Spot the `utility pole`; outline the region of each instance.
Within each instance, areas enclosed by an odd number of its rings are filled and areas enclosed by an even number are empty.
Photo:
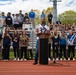
[[[57,1],[55,0],[53,0],[53,22],[56,23],[57,19]]]
[[[53,2],[53,22],[56,23],[57,19],[57,2],[61,2],[61,0],[50,0],[50,2]]]

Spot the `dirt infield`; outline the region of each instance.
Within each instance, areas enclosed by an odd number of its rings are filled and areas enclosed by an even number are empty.
[[[12,61],[5,62],[1,60],[0,61],[0,75],[76,75],[76,61],[59,61],[55,64],[51,63],[53,62],[51,60],[48,65],[38,65],[40,64],[36,65],[33,65],[33,62],[34,60],[21,61],[23,62],[19,61],[19,62],[11,60]]]

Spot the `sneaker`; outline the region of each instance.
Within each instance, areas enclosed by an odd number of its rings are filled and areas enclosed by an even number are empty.
[[[66,58],[63,59],[66,61]]]
[[[25,62],[27,59],[24,59]]]
[[[8,61],[8,59],[4,59],[3,61]]]
[[[53,62],[55,60],[53,57]]]
[[[62,61],[62,58],[59,59]]]
[[[73,58],[73,60],[74,62],[75,58]]]
[[[67,59],[70,60],[70,58]]]
[[[52,59],[48,58],[48,62],[49,61]]]
[[[19,61],[19,58],[16,60]]]
[[[14,61],[16,61],[16,58],[14,58]]]
[[[20,60],[23,61],[23,59]]]
[[[5,59],[2,61],[7,61]]]
[[[57,57],[56,60],[59,60]]]

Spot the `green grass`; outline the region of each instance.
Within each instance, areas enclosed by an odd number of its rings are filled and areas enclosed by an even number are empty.
[[[9,58],[12,59],[14,59],[14,51],[12,50],[10,50],[10,54],[9,52],[10,55]],[[29,51],[27,51],[27,58],[31,59],[31,57]],[[33,53],[33,57],[35,54],[35,50]]]
[[[9,58],[12,59],[14,59],[14,51],[12,50],[10,50],[10,54]],[[31,58],[30,54],[31,53],[27,52],[28,56],[28,58]],[[33,56],[35,56],[35,50],[33,53]],[[75,51],[75,59],[76,57],[76,49]],[[51,52],[51,56],[53,56],[53,52]],[[1,53],[0,56],[1,58]],[[72,54],[71,55],[72,57]],[[64,58],[64,57],[63,56],[63,58]]]
[[[14,54],[13,50],[10,50],[10,57],[8,58],[13,59],[14,59]]]

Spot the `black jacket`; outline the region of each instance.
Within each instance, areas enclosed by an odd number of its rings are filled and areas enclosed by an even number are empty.
[[[5,22],[6,20],[6,25],[10,26],[10,24],[11,26],[13,22],[12,21],[12,17],[11,16],[7,16]]]

